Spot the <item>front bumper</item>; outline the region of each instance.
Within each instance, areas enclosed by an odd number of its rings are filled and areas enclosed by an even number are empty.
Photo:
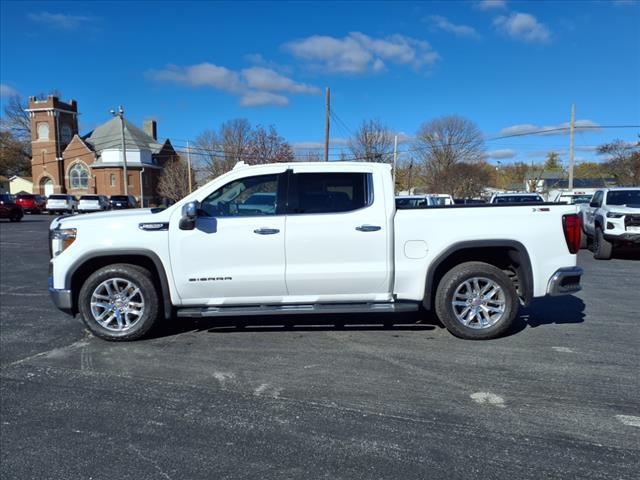
[[[49,292],[53,302],[56,307],[63,312],[68,314],[73,315],[73,300],[71,290],[61,289],[56,289],[52,287],[52,279],[50,276],[49,281]]]
[[[606,234],[604,235],[605,239],[611,242],[625,242],[640,243],[640,233],[623,233],[618,235],[612,235]]]
[[[574,267],[569,267],[558,269],[549,280],[547,290],[547,294],[553,296],[572,294],[581,290],[580,280],[584,270],[580,267],[576,266]]]

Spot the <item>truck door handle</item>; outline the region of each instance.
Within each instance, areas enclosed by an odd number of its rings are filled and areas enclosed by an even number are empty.
[[[370,232],[382,230],[380,226],[370,225],[362,225],[357,227],[356,226],[356,230],[363,232]]]
[[[255,228],[254,233],[261,235],[271,235],[279,233],[280,230],[271,228],[261,227],[263,228],[256,229]]]

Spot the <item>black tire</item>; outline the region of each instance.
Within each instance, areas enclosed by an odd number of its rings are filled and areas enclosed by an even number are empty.
[[[22,219],[23,215],[23,213],[21,212],[14,212],[9,218],[10,222],[18,222]]]
[[[605,239],[602,229],[598,227],[596,229],[593,248],[594,248],[594,259],[607,260],[611,259],[612,255],[613,248],[613,244]]]
[[[87,328],[96,336],[109,341],[127,341],[136,340],[148,333],[161,317],[161,300],[150,272],[142,267],[130,264],[111,264],[98,270],[88,277],[80,290],[78,300],[78,308],[82,319]],[[107,328],[99,323],[94,317],[91,310],[91,299],[95,289],[103,282],[113,278],[120,278],[132,282],[140,291],[140,295],[145,303],[143,313],[130,328],[118,331]]]
[[[583,230],[581,230],[580,235],[580,249],[586,249],[588,246],[588,240],[587,236]]]
[[[510,329],[516,318],[519,306],[519,298],[515,287],[508,275],[498,268],[490,264],[482,262],[467,262],[458,265],[445,274],[438,284],[435,299],[435,310],[438,317],[450,333],[460,338],[474,340],[480,340],[496,338],[504,334]],[[465,325],[456,316],[452,303],[455,291],[467,281],[474,278],[488,279],[501,288],[504,299],[504,307],[503,312],[493,325],[480,328]]]

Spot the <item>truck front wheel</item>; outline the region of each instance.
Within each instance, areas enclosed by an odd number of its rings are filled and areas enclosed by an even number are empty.
[[[94,335],[107,340],[116,341],[136,340],[146,334],[158,320],[160,316],[159,308],[160,300],[150,272],[142,267],[130,264],[111,264],[98,270],[88,277],[79,293],[78,306],[83,322]]]
[[[607,260],[611,259],[613,247],[612,243],[608,241],[604,238],[604,234],[601,228],[597,227],[593,246],[594,252],[594,259],[600,259]]]
[[[461,338],[478,340],[495,338],[504,334],[511,326],[517,315],[519,303],[517,292],[511,279],[500,269],[490,264],[482,262],[467,262],[456,266],[446,273],[438,285],[435,300],[435,309],[438,317],[449,331],[454,335]]]

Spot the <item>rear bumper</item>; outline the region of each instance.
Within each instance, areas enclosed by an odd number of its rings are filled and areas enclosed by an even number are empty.
[[[563,295],[576,293],[582,289],[580,282],[583,271],[581,267],[576,266],[574,267],[569,267],[558,269],[549,280],[547,290],[547,294],[553,296]]]
[[[73,315],[73,306],[71,290],[61,289],[56,289],[51,286],[52,280],[50,277],[49,282],[49,292],[52,300],[55,306],[60,310],[68,314]]]

